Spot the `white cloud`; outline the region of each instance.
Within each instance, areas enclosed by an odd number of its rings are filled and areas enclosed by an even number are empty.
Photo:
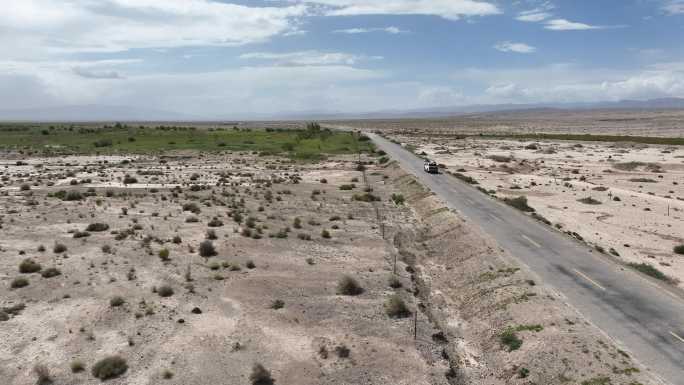
[[[271,62],[281,66],[319,66],[342,65],[356,65],[359,61],[374,60],[382,60],[381,56],[371,56],[371,57],[340,52],[299,51],[299,52],[278,53],[262,52],[247,53],[240,56],[241,59],[250,60],[259,60]]]
[[[544,28],[550,30],[560,31],[577,30],[589,30],[605,28],[600,26],[595,26],[579,22],[574,22],[564,19],[552,19],[547,22]]]
[[[30,45],[26,48],[42,52],[101,51],[105,52],[118,51],[134,48],[144,48],[207,45],[239,45],[265,41],[277,35],[297,31],[297,18],[307,15],[308,9],[306,5],[296,4],[285,7],[253,7],[206,0],[75,0],[65,1],[43,0],[5,0],[0,15],[0,27],[3,31],[0,44],[9,43],[17,37]],[[11,57],[11,50],[0,50],[4,57]]]
[[[420,15],[437,16],[451,20],[458,20],[464,17],[493,15],[502,13],[500,9],[492,2],[476,0],[305,0],[288,0],[295,3],[308,2],[324,6],[323,14],[334,16],[375,15]]]
[[[536,51],[536,48],[531,46],[524,43],[500,42],[495,45],[494,48],[502,52],[528,53],[532,53]]]
[[[551,12],[555,7],[552,3],[547,2],[536,8],[530,10],[524,11],[519,12],[515,20],[526,22],[539,22],[547,19],[553,16]]]
[[[671,15],[684,14],[684,0],[668,0],[663,4],[662,8],[665,13],[669,15]]]
[[[547,12],[532,12],[534,13],[521,12],[516,18],[516,20],[526,22],[539,22],[549,18],[553,15],[552,14]]]
[[[607,69],[592,69],[570,64],[560,63],[553,65],[533,68],[494,70],[468,69],[455,72],[451,79],[458,82],[465,80],[482,84],[484,95],[473,95],[468,102],[494,103],[579,102],[586,102],[631,99],[643,99],[663,97],[684,97],[684,63],[664,63],[647,67],[640,70],[622,71]]]
[[[382,28],[355,28],[334,30],[333,33],[352,34],[360,34],[376,32],[383,32],[391,34],[409,33],[409,31],[400,29],[400,28],[393,26]]]

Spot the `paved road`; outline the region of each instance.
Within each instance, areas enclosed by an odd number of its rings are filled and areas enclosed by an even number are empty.
[[[368,133],[369,137],[383,150],[400,163],[404,169],[414,174],[431,190],[445,200],[450,207],[457,210],[497,240],[499,244],[538,275],[549,285],[565,296],[567,301],[607,334],[620,343],[659,377],[673,384],[684,384],[684,300],[632,271],[624,268],[615,262],[584,245],[500,202],[451,176],[442,174],[433,175],[423,172],[423,161],[403,148],[376,135]]]

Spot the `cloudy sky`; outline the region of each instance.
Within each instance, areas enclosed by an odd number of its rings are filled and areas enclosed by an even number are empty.
[[[684,96],[684,0],[309,0],[3,0],[0,15],[0,110],[75,105],[132,106],[180,112],[208,118],[295,111],[330,111],[351,112],[491,103],[569,102]]]

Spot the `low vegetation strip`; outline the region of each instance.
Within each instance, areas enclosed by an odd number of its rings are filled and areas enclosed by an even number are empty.
[[[649,144],[672,145],[684,145],[684,137],[654,137],[638,136],[616,135],[603,135],[581,134],[543,134],[480,134],[479,137],[490,138],[496,139],[501,138],[526,139],[535,140],[557,140],[580,141],[618,142],[629,142]]]
[[[373,144],[365,137],[358,137],[354,133],[332,131],[323,129],[315,123],[308,125],[306,129],[245,129],[237,127],[202,128],[173,126],[135,127],[118,124],[114,126],[45,126],[28,124],[24,125],[0,125],[0,149],[32,150],[58,154],[70,153],[87,154],[95,153],[106,154],[162,152],[172,150],[196,150],[206,152],[233,151],[256,151],[264,155],[277,154],[287,154],[290,158],[318,160],[324,154],[349,154],[373,151]]]

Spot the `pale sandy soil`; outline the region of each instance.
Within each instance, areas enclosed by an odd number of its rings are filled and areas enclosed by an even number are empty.
[[[542,142],[476,139],[441,141],[439,145],[429,142],[427,138],[401,137],[400,140],[419,146],[415,153],[425,152],[427,156],[447,166],[448,170],[471,176],[486,190],[492,190],[500,197],[526,196],[530,205],[541,215],[564,231],[576,232],[588,243],[602,247],[607,251],[613,248],[626,262],[649,263],[673,278],[684,282],[684,256],[673,253],[673,247],[684,243],[684,148],[667,146],[618,144],[591,142]],[[642,164],[631,170],[621,169],[621,164],[638,161]],[[577,201],[587,197],[595,198],[600,204],[587,204]],[[509,162],[496,162],[491,156],[510,158]],[[634,181],[641,178],[649,180],[645,182]]]
[[[402,276],[403,288],[392,289],[388,284],[392,246],[382,238],[371,203],[352,201],[352,195],[363,193],[362,173],[356,170],[355,157],[341,157],[322,164],[292,164],[286,159],[253,157],[247,154],[154,158],[128,158],[81,157],[33,159],[11,154],[1,161],[0,219],[0,384],[35,385],[34,365],[44,364],[56,384],[101,384],[90,372],[97,361],[112,353],[127,359],[128,371],[108,384],[251,384],[249,377],[254,363],[264,364],[278,385],[359,384],[447,384],[448,363],[433,345],[412,339],[412,318],[394,319],[385,314],[384,302],[396,292],[415,310],[411,281]],[[409,213],[390,204],[382,176],[371,169],[368,176],[388,216],[406,223]],[[365,290],[358,296],[337,295],[336,285],[345,273],[355,278]],[[45,270],[54,266],[61,274],[47,278],[38,273],[20,273],[19,264],[29,257]],[[203,259],[197,251],[208,230],[215,230],[217,256]],[[93,194],[77,201],[65,201],[47,195],[62,190]],[[74,235],[96,221],[110,226],[107,230],[76,239]],[[154,288],[168,285],[175,291],[171,297],[159,297]],[[261,238],[245,236],[248,216],[256,218],[252,232]],[[340,191],[339,186],[355,179],[360,180],[352,191]],[[82,361],[86,371],[72,373],[70,363]],[[29,286],[12,288],[15,278],[27,278]],[[120,181],[127,173],[139,181],[125,186]],[[196,203],[199,213],[182,210],[185,203]],[[56,242],[66,245],[66,253],[53,252]],[[121,306],[109,305],[115,295],[125,299]],[[162,260],[157,253],[168,248],[169,261]],[[422,329],[428,336],[434,332],[428,321]],[[271,308],[276,299],[284,302],[281,309]],[[209,228],[211,218],[217,218],[222,224]],[[350,350],[348,357],[336,352],[344,347]],[[301,228],[295,228],[294,218],[301,218]],[[329,231],[331,238],[323,238],[323,230]],[[24,309],[10,310],[21,303]],[[164,379],[165,370],[173,375]]]

